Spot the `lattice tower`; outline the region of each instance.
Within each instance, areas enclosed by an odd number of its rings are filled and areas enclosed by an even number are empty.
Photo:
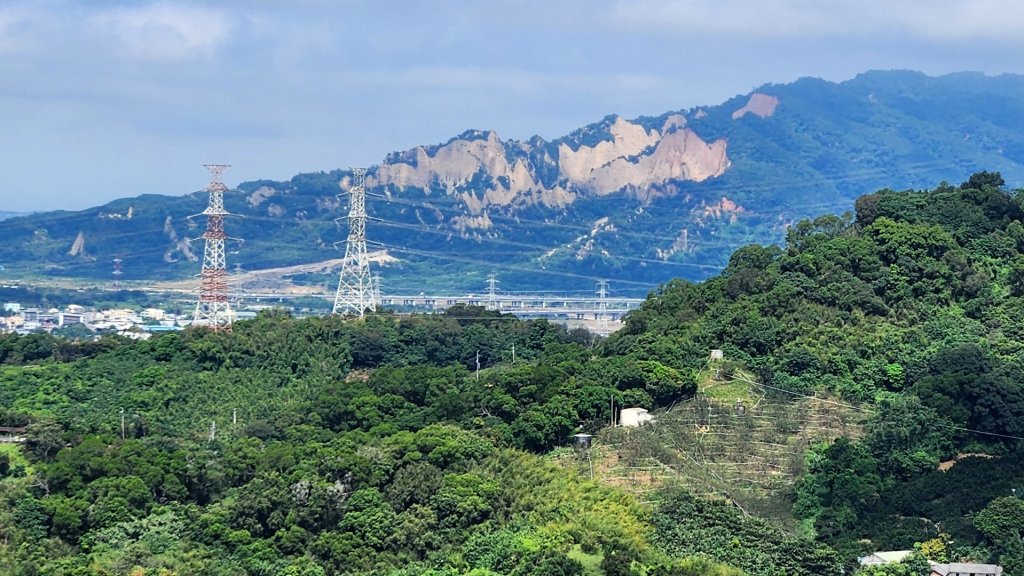
[[[123,260],[117,255],[113,260],[113,283],[112,288],[116,291],[121,289],[120,279],[122,275],[122,264]]]
[[[607,297],[608,281],[602,280],[597,283],[597,294],[598,298],[596,320],[597,318],[597,330],[599,333],[606,334],[609,332],[609,326],[607,310]]]
[[[211,174],[211,180],[206,189],[209,194],[209,204],[202,214],[207,216],[207,228],[203,236],[205,247],[198,300],[193,319],[193,324],[207,326],[215,330],[229,329],[233,319],[233,315],[228,298],[228,289],[225,246],[224,217],[231,214],[225,210],[223,194],[228,189],[220,180],[222,174],[230,165],[211,164],[205,166]]]
[[[373,275],[372,279],[373,283],[373,299],[377,306],[381,306],[383,304],[382,297],[382,280],[381,275],[378,273]]]
[[[348,219],[349,229],[346,244],[346,250],[341,270],[333,308],[333,314],[362,317],[367,310],[375,311],[377,306],[369,266],[366,242],[365,169],[353,169],[352,184],[349,191],[350,205]]]
[[[498,282],[495,275],[492,274],[488,276],[488,297],[486,309],[491,311],[495,311],[499,310],[499,306],[497,298],[496,286]]]

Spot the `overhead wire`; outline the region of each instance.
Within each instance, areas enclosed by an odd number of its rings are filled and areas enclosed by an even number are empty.
[[[570,278],[584,279],[593,281],[608,280],[607,276],[603,277],[567,272],[563,272],[523,266],[500,262],[495,262],[448,254],[444,254],[367,240],[367,244],[381,246],[389,250],[427,257],[469,264],[484,264],[494,268],[539,274],[543,274],[559,276]],[[650,283],[633,281],[624,279],[615,279],[615,283],[633,285],[650,289],[654,289]]]
[[[385,197],[378,194],[371,194],[390,203],[400,203],[419,208],[435,210],[443,210],[465,214],[463,202],[451,196],[442,197],[450,206],[437,206],[438,202],[431,202],[425,197],[419,201],[391,196]],[[511,216],[503,216],[488,212],[488,217],[523,224],[535,224],[539,226],[563,228],[587,233],[575,240],[577,241],[594,232],[594,226],[532,220]],[[734,186],[721,186],[713,188],[715,192],[737,192],[745,190],[762,190],[797,186],[816,185],[803,178],[787,182],[776,182],[772,185],[750,185],[746,188]],[[720,266],[627,256],[636,261],[662,265],[674,265],[716,271]],[[883,173],[886,169],[876,168],[827,178],[831,181],[852,181]],[[631,231],[615,230],[613,234],[665,241],[678,241],[678,235],[665,235]],[[80,212],[54,212],[40,220],[38,216],[33,219],[34,224],[47,224],[80,217]],[[713,241],[693,239],[703,247],[718,247],[731,248],[743,244],[747,239],[738,238],[733,241]],[[440,231],[430,229],[425,224],[421,230],[410,224],[380,220],[386,225],[424,233],[445,234]],[[125,240],[152,233],[151,229],[139,231],[128,231],[111,236],[104,236],[105,240]],[[931,161],[905,167],[905,171],[923,172],[932,167],[939,167],[946,164],[940,161]],[[131,257],[146,256],[173,250],[173,246],[140,251],[134,250],[125,254]],[[285,224],[280,218],[249,215],[247,219]],[[530,245],[504,240],[506,245],[548,250],[548,246]],[[621,195],[610,195],[602,197],[591,197],[590,200],[615,200],[621,203]],[[87,264],[64,263],[64,268],[81,269],[91,266]],[[825,209],[848,205],[848,203],[829,203],[819,205]],[[476,241],[497,242],[502,240],[479,235]],[[292,244],[294,248],[309,249],[307,244]],[[803,205],[804,210],[810,210],[815,205]],[[274,244],[281,245],[278,239]],[[745,211],[749,215],[755,212]]]
[[[369,192],[368,196],[377,197],[391,203],[444,211],[457,211],[465,215],[464,201],[450,195],[437,197],[441,202],[432,202],[425,196],[421,201]],[[785,181],[773,180],[771,184],[759,184],[715,186],[713,181],[709,191],[735,193],[818,186],[821,182],[809,181],[805,176]],[[69,211],[56,211],[39,215],[30,215],[33,225],[62,224],[71,220],[79,220],[84,212],[96,210],[98,214],[105,214],[97,208],[75,212]],[[872,168],[853,172],[847,171],[842,174],[821,175],[828,182],[854,181],[888,173],[887,168]],[[488,212],[489,217],[521,223],[535,224],[583,231],[590,230],[589,226],[526,219],[514,216],[505,216]],[[923,173],[930,167],[938,168],[949,165],[947,161],[935,160],[901,166],[903,173]],[[848,201],[802,204],[798,207],[804,212],[820,208],[850,207]],[[609,194],[602,196],[587,196],[588,202],[614,201],[621,204],[623,194]],[[667,236],[629,231],[617,231],[619,235],[663,239]],[[252,215],[230,214],[232,216],[255,220],[281,222],[279,218]],[[744,214],[776,217],[780,214],[776,211],[764,212],[744,210]],[[118,236],[125,237],[152,232],[141,231],[126,233]],[[187,220],[199,214],[184,216]],[[202,193],[198,191],[182,197]],[[450,206],[437,206],[445,202]],[[241,191],[234,189],[227,193]]]
[[[612,256],[616,260],[624,260],[661,265],[687,267],[697,268],[714,271],[721,270],[718,266],[700,264],[629,256]],[[547,251],[552,250],[550,246],[514,241],[499,238],[479,237],[479,242],[513,246]],[[449,237],[450,233],[440,230],[426,229],[412,225],[377,219],[371,219],[382,225],[424,233],[445,235]]]
[[[465,215],[465,202],[451,195],[439,195],[436,199],[424,197],[420,200],[373,193],[368,195],[390,202],[428,210],[444,211]],[[457,258],[424,250],[414,250],[392,245],[392,250],[418,255],[424,258],[439,258],[512,270],[597,280],[597,276],[556,272],[548,270],[498,264],[484,259]],[[737,194],[742,192],[804,187],[821,185],[815,178],[799,177],[788,180],[773,179],[771,185],[763,184],[709,186],[708,192]],[[595,234],[594,225],[575,224],[527,219],[516,216],[487,212],[488,217],[495,220],[572,230],[583,233],[574,242]],[[885,167],[877,167],[852,172],[847,171],[841,176],[816,173],[819,177],[831,182],[850,182],[867,179],[888,172]],[[614,259],[661,265],[686,267],[712,271],[721,270],[720,266],[639,257],[619,256]],[[479,235],[471,241],[547,251],[551,247]],[[45,225],[80,218],[82,213],[61,211],[34,218],[32,223]],[[379,224],[420,233],[451,235],[443,231],[432,229],[424,223],[421,228],[411,224],[379,219]],[[609,231],[615,235],[676,242],[680,236],[623,230]],[[924,173],[933,168],[948,166],[949,162],[934,160],[904,165],[904,173]],[[177,250],[173,246],[117,253],[130,258],[145,257]],[[734,248],[749,240],[738,238],[732,241],[692,240],[702,247]],[[103,236],[105,240],[127,240],[153,233],[152,229]],[[847,201],[800,205],[803,212],[809,211],[816,206],[825,208],[850,207]],[[249,220],[282,224],[292,224],[277,217],[250,215],[240,215]],[[66,262],[61,266],[65,270],[79,270],[98,266],[93,262]],[[603,196],[590,196],[587,201],[623,201],[622,193]],[[489,251],[489,256],[520,256],[522,251],[499,252]],[[745,210],[745,215],[780,216],[775,212],[760,212]],[[283,246],[308,250],[308,243],[291,243]],[[617,280],[617,281],[649,288],[651,284]],[[634,198],[641,209],[645,202]],[[281,242],[275,238],[274,245],[282,246]],[[104,214],[103,210],[95,209],[98,215]],[[200,238],[186,238],[185,241],[194,241]],[[189,195],[202,195],[201,190]],[[189,219],[199,214],[184,217]],[[312,282],[308,285],[322,285]]]

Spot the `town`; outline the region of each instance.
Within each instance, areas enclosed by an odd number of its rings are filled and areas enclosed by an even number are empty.
[[[72,337],[83,337],[95,334],[114,333],[131,338],[146,339],[155,333],[179,330],[191,324],[193,316],[191,312],[174,313],[158,308],[113,308],[100,310],[71,303],[61,308],[42,308],[36,305],[26,306],[18,302],[5,302],[0,320],[0,333],[11,333],[24,334],[45,332]],[[236,321],[256,318],[257,310],[244,309],[233,312]]]

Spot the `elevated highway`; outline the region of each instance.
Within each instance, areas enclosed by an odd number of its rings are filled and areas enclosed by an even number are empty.
[[[573,319],[600,319],[617,320],[626,313],[639,307],[645,299],[635,298],[579,296],[508,294],[433,295],[421,294],[419,295],[381,295],[381,304],[385,307],[431,311],[442,311],[453,306],[460,305],[479,306],[522,317],[561,317]]]

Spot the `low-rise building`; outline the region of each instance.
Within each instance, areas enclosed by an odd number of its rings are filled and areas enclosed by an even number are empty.
[[[84,322],[84,317],[82,313],[63,312],[59,314],[59,326],[65,326],[73,324],[80,324]]]
[[[932,576],[1003,576],[1003,570],[1001,566],[989,564],[963,563],[953,563],[943,564],[933,563],[931,566],[932,572]]]
[[[912,554],[913,550],[901,550],[897,551],[881,551],[873,553],[869,555],[858,558],[858,562],[862,565],[866,566],[879,565],[891,563],[897,563],[902,561]]]
[[[619,425],[623,427],[638,427],[648,422],[653,421],[653,417],[649,414],[649,411],[643,408],[635,407],[633,408],[626,408],[621,410],[619,416]]]

